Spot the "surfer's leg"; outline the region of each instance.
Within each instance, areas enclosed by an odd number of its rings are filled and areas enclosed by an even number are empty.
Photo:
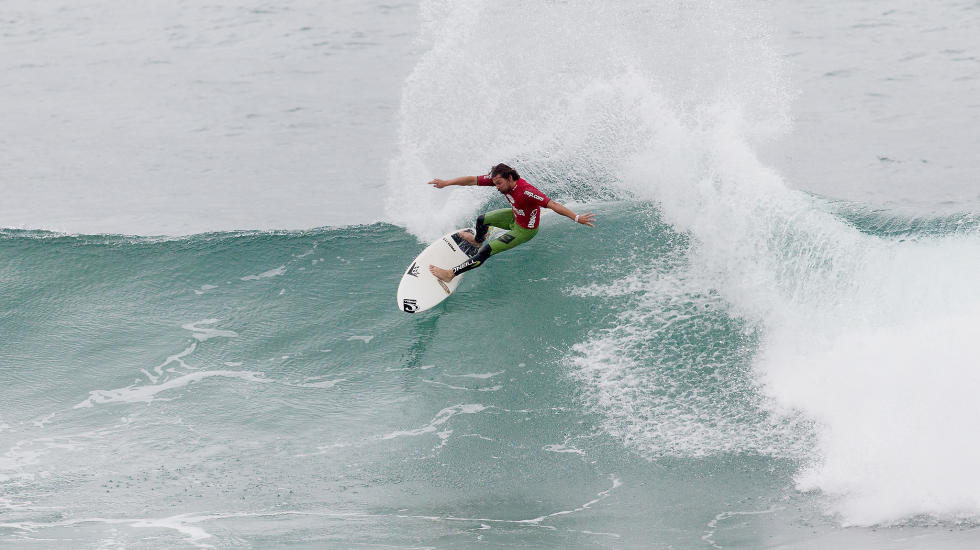
[[[475,232],[470,239],[464,234],[460,235],[470,243],[475,246],[479,246],[483,241],[489,229],[489,226],[485,224],[485,214],[482,214],[477,217],[475,225]]]
[[[489,243],[484,243],[477,252],[477,253],[470,257],[468,259],[452,269],[453,276],[455,276],[480,266],[484,261],[492,255],[492,251]]]
[[[489,244],[484,242],[490,227],[498,227],[504,229],[515,227],[524,230],[515,224],[513,211],[509,208],[490,211],[477,217],[476,234],[471,237],[463,232],[457,233],[460,237],[475,247],[479,247],[476,253],[472,255],[465,261],[450,270],[430,266],[430,271],[441,280],[448,282],[457,275],[479,266],[496,251],[500,251],[517,245],[529,239],[529,237],[506,247],[495,238]],[[506,233],[500,237],[506,237]]]
[[[509,208],[505,208],[492,211],[478,216],[475,229],[476,229],[475,240],[477,244],[484,241],[490,226],[509,229],[514,222],[514,218],[513,211]]]
[[[538,231],[538,229],[527,229],[514,224],[509,231],[495,238],[487,243],[490,247],[492,255],[511,249],[532,239]]]
[[[495,254],[515,247],[528,241],[536,235],[538,229],[528,229],[514,225],[509,231],[490,241],[482,245],[476,254],[452,269],[453,275],[455,276],[480,266],[491,256]]]

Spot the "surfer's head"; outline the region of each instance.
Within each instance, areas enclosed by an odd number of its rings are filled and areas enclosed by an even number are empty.
[[[503,193],[511,191],[520,177],[517,171],[506,164],[501,163],[492,167],[489,175],[497,190]]]

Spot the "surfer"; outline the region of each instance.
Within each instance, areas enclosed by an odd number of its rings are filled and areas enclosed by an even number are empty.
[[[468,231],[462,231],[457,234],[478,249],[476,253],[457,266],[450,269],[441,268],[434,265],[429,266],[430,272],[444,282],[450,282],[456,275],[480,266],[492,255],[515,247],[532,239],[537,234],[541,207],[545,207],[571,219],[577,223],[594,227],[595,216],[591,212],[580,215],[573,212],[565,206],[551,199],[519,176],[516,170],[502,163],[493,167],[488,175],[474,176],[464,176],[448,180],[434,179],[428,183],[439,189],[452,185],[469,186],[494,186],[511,204],[511,209],[500,209],[482,214],[476,218],[475,235]],[[491,226],[503,229],[508,231],[487,242],[483,242]]]

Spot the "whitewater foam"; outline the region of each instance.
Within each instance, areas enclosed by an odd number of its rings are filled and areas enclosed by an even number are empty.
[[[603,415],[605,430],[650,456],[702,456],[733,452],[792,457],[806,464],[797,477],[800,490],[820,489],[844,522],[863,524],[901,520],[916,514],[980,517],[980,476],[969,466],[978,457],[968,435],[977,431],[972,402],[980,298],[974,275],[980,272],[980,238],[968,231],[900,241],[864,232],[827,209],[819,199],[794,190],[756,155],[760,144],[773,143],[789,130],[792,92],[784,81],[781,56],[770,44],[768,28],[751,8],[728,2],[666,3],[658,10],[571,2],[560,7],[524,7],[506,3],[424,4],[422,39],[429,47],[403,89],[398,154],[389,167],[388,218],[426,241],[474,215],[486,199],[469,189],[435,190],[423,185],[429,178],[471,174],[492,162],[513,161],[527,178],[561,200],[563,194],[592,200],[616,196],[651,202],[668,225],[689,243],[675,247],[682,261],[671,263],[638,256],[636,272],[616,282],[572,290],[573,294],[624,300],[628,305],[609,327],[597,329],[567,357],[586,403]],[[496,29],[475,45],[469,37],[479,29]]]
[[[865,525],[900,521],[923,513],[942,519],[980,516],[976,495],[980,480],[971,466],[978,457],[976,447],[963,434],[976,433],[978,426],[970,404],[978,388],[974,376],[980,292],[970,274],[980,272],[980,239],[970,234],[889,239],[867,234],[824,211],[813,199],[786,188],[778,175],[760,164],[729,122],[700,139],[711,167],[701,179],[685,185],[661,181],[652,188],[666,220],[692,237],[691,268],[708,287],[718,290],[724,308],[762,329],[752,371],[767,399],[757,405],[776,414],[802,414],[813,423],[817,452],[805,454],[808,466],[797,476],[800,490],[818,489],[830,497],[829,506],[845,523]],[[653,181],[638,168],[633,181]]]

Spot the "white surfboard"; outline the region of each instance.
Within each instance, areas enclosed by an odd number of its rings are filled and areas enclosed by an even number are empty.
[[[464,274],[457,275],[448,283],[440,280],[429,271],[430,264],[447,269],[453,268],[466,260],[475,249],[456,234],[460,231],[473,231],[469,228],[457,230],[445,235],[428,246],[419,255],[408,267],[401,280],[397,292],[397,307],[404,312],[415,313],[428,310],[445,300],[458,286]],[[496,230],[489,233],[485,239],[489,240],[503,230]]]

